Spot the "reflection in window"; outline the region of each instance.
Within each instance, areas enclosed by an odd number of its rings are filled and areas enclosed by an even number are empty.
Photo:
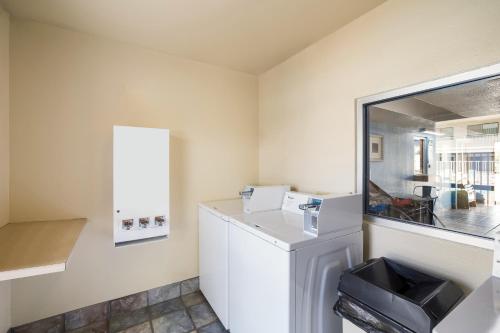
[[[492,135],[497,135],[498,133],[498,123],[489,123],[487,124],[479,124],[469,125],[467,126],[468,136],[473,137],[477,136]]]
[[[366,178],[367,191],[366,213],[379,216],[492,238],[495,231],[500,231],[500,191],[495,186],[500,183],[500,139],[499,135],[500,109],[497,99],[500,94],[500,78],[497,77],[428,92],[387,102],[371,104],[366,108],[367,130],[366,137],[368,164]]]
[[[416,138],[414,141],[414,173],[415,175],[419,175],[424,174],[424,169],[423,164],[424,154],[423,150],[425,139],[421,138]]]
[[[440,134],[437,135],[439,135],[444,139],[453,139],[454,135],[454,128],[452,127],[447,127],[445,128],[440,128],[439,131]]]

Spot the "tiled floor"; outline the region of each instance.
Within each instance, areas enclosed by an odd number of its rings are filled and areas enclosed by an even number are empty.
[[[476,207],[471,207],[469,210],[465,209],[445,209],[437,210],[436,214],[443,223],[447,229],[483,236],[492,237],[495,232],[500,230],[500,206],[480,206]]]
[[[189,294],[163,302],[141,308],[128,312],[120,312],[113,314],[113,309],[111,309],[111,315],[107,323],[109,326],[109,333],[121,332],[128,333],[185,333],[189,332],[210,333],[219,333],[226,332],[217,317],[201,293],[199,291]],[[84,328],[72,332],[104,332],[101,330],[94,330],[90,327]]]
[[[118,333],[214,333],[226,332],[224,328],[200,291],[197,277],[184,281],[164,286],[124,297],[107,302],[97,304],[38,321],[13,328],[11,333]]]

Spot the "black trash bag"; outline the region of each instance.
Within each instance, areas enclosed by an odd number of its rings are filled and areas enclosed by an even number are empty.
[[[367,332],[380,333],[429,333],[463,297],[463,291],[451,281],[431,276],[386,258],[382,257],[377,259],[373,259],[343,272],[338,287],[339,300],[335,307],[336,313],[348,319]]]
[[[414,332],[402,326],[390,319],[363,305],[359,302],[345,294],[339,293],[339,297],[334,307],[334,310],[337,315],[348,320],[366,332],[371,333],[414,333]]]

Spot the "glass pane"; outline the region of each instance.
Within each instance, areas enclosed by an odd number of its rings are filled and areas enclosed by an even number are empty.
[[[423,173],[422,164],[422,160],[423,156],[421,146],[421,140],[419,139],[415,139],[414,142],[414,174],[421,174]]]
[[[403,222],[419,224],[487,237],[492,237],[495,231],[500,231],[500,192],[495,186],[500,183],[500,140],[498,133],[500,118],[500,78],[496,77],[372,105],[367,108],[368,133],[367,146],[369,160],[367,177],[368,187],[367,213],[399,220]]]

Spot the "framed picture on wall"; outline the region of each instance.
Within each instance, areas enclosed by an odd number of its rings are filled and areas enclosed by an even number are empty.
[[[370,135],[370,146],[369,144],[370,150],[370,161],[382,161],[383,159],[383,136],[379,135]]]

